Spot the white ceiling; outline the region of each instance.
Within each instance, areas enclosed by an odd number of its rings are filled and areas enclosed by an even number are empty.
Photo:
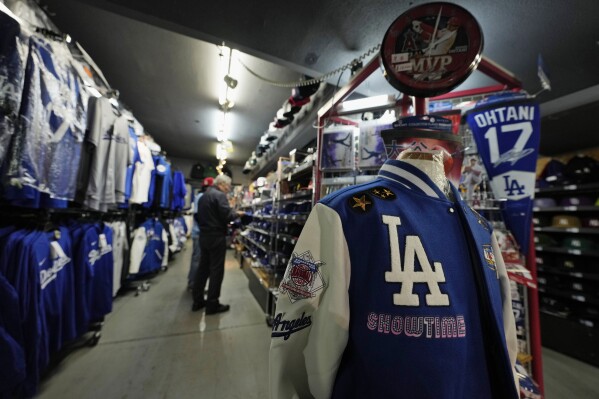
[[[59,28],[79,41],[101,68],[112,86],[121,91],[121,99],[132,108],[134,114],[171,156],[212,162],[216,143],[218,99],[216,68],[218,61],[217,43],[225,42],[244,52],[243,61],[262,75],[276,81],[295,81],[304,73],[319,76],[349,62],[380,42],[392,21],[409,8],[426,1],[386,0],[305,0],[301,2],[231,0],[227,1],[163,0],[43,0]],[[482,26],[485,37],[484,55],[513,72],[524,84],[524,89],[535,94],[540,88],[536,72],[537,55],[541,52],[551,72],[553,90],[542,94],[538,101],[546,102],[599,84],[599,32],[596,21],[599,10],[599,0],[457,0],[474,15]],[[230,159],[233,164],[244,164],[291,90],[265,84],[242,69],[235,77],[239,80],[237,104],[232,112],[232,140],[236,150]],[[360,87],[361,94],[398,94],[378,73]],[[492,84],[491,80],[476,72],[458,90]],[[542,147],[560,149],[560,135],[542,135]],[[569,132],[570,141],[582,134],[588,143],[589,132]],[[346,71],[339,81],[343,85],[350,76]],[[338,75],[327,82],[337,84]]]

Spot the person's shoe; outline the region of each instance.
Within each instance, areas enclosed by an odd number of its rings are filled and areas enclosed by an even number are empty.
[[[206,314],[210,315],[224,312],[228,311],[230,309],[230,305],[224,304],[220,304],[219,302],[219,304],[212,306],[208,306],[206,309]]]
[[[194,312],[198,311],[206,306],[206,303],[204,302],[194,302],[192,306],[192,311]]]

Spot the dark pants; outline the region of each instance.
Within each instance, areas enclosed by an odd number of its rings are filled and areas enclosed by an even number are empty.
[[[208,307],[212,304],[218,304],[219,297],[224,274],[224,265],[226,253],[226,239],[225,235],[205,234],[203,231],[200,235],[200,249],[201,255],[198,269],[196,273],[193,289],[193,297],[195,303],[200,303],[204,301],[204,292],[207,280],[210,280],[207,297]]]

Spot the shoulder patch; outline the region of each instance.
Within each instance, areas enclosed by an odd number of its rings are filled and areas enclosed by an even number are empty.
[[[324,288],[324,281],[318,269],[325,263],[314,259],[310,251],[307,251],[299,255],[294,253],[289,264],[280,286],[280,292],[288,295],[291,302],[293,303],[299,300],[311,298],[316,296],[316,292]]]
[[[358,213],[364,213],[368,212],[372,208],[373,204],[372,198],[368,194],[367,192],[360,192],[353,195],[348,198],[348,204],[350,208],[354,211]]]
[[[386,187],[382,186],[378,186],[371,189],[369,191],[370,194],[380,199],[387,200],[394,200],[397,198],[394,192],[393,192],[389,189]]]
[[[484,244],[482,247],[483,251],[483,255],[487,264],[488,267],[496,273],[497,278],[499,278],[498,273],[498,271],[495,258],[492,247],[490,244]]]

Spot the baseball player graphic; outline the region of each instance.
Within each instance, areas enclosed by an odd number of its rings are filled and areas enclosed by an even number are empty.
[[[431,56],[447,54],[454,44],[456,39],[458,30],[460,26],[460,22],[457,17],[452,17],[448,19],[445,27],[434,33],[435,29],[431,26],[421,21],[416,20],[412,22],[412,30],[420,35],[421,41],[427,46],[422,48],[423,55]]]
[[[471,157],[468,164],[464,166],[462,174],[463,178],[462,184],[466,187],[466,199],[470,200],[474,199],[474,193],[479,184],[482,182],[483,171],[476,157]]]
[[[352,132],[340,132],[338,133],[333,133],[325,135],[324,139],[322,167],[333,168],[343,168],[351,166],[352,146]]]

